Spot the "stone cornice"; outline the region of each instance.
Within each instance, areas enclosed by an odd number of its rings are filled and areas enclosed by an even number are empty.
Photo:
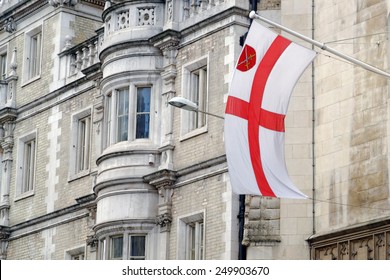
[[[82,197],[76,199],[77,204],[64,208],[58,210],[29,220],[10,227],[11,232],[13,231],[20,230],[24,228],[30,227],[34,225],[46,222],[60,217],[71,213],[79,211],[86,208],[89,205],[94,202],[95,198],[95,194],[91,194],[86,196]]]
[[[330,232],[324,233],[320,233],[309,237],[307,240],[312,245],[321,243],[334,241],[340,239],[345,239],[356,238],[360,236],[364,236],[368,234],[372,234],[371,235],[377,231],[379,232],[385,229],[390,231],[390,218],[386,217],[386,218],[374,220],[359,224],[347,227],[337,230],[333,230]]]

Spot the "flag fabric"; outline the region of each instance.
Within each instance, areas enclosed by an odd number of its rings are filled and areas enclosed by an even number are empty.
[[[253,21],[235,69],[231,83],[225,114],[225,143],[228,166],[233,192],[240,194],[251,194],[274,197],[289,198],[308,198],[292,182],[287,172],[284,149],[285,135],[284,120],[293,88],[303,72],[315,57],[315,52],[290,41],[275,33],[255,21]]]

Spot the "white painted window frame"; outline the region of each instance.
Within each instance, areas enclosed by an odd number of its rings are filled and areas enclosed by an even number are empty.
[[[188,63],[182,66],[182,85],[181,92],[183,97],[197,104],[199,110],[207,112],[208,111],[209,81],[209,56],[207,55]],[[208,116],[203,113],[199,113],[191,111],[181,110],[181,132],[180,141],[185,140],[207,132],[208,130]],[[198,77],[198,82],[194,82],[194,77]],[[200,94],[196,99],[197,92]],[[194,125],[195,121],[199,125]]]
[[[42,25],[40,25],[26,32],[24,37],[25,45],[24,43],[23,68],[23,85],[25,85],[36,80],[40,78],[41,74],[42,57],[43,41],[43,30]],[[38,35],[37,44],[34,49],[35,43],[35,39]],[[33,70],[34,64],[35,66]]]
[[[72,137],[70,150],[69,181],[77,179],[85,176],[90,174],[91,166],[92,144],[92,129],[93,125],[92,114],[92,108],[88,107],[72,115],[71,129],[71,133]],[[82,120],[87,120],[85,131],[85,135],[81,135],[81,129],[80,125]],[[83,163],[80,162],[82,152],[84,152]],[[84,142],[84,149],[79,146]]]
[[[152,112],[155,112],[155,102],[154,98],[155,94],[154,92],[155,88],[154,84],[139,82],[141,83],[132,83],[125,85],[116,87],[105,95],[105,132],[106,130],[104,144],[105,148],[117,143],[122,142],[150,143],[154,137],[153,133],[154,129],[154,118]],[[136,138],[137,100],[137,88],[150,88],[150,100],[149,123],[149,138]],[[118,92],[122,90],[128,90],[129,95],[128,99],[129,103],[128,108],[128,130],[127,140],[122,141],[118,141],[118,109],[117,105],[118,101]]]
[[[186,216],[182,216],[178,218],[177,258],[183,260],[187,260],[191,259],[192,241],[194,239],[195,260],[201,260],[205,259],[205,250],[206,252],[205,242],[206,238],[205,237],[206,228],[205,221],[205,211],[201,211]]]
[[[16,188],[15,200],[17,200],[30,196],[34,195],[35,188],[35,184],[37,155],[38,145],[37,136],[37,129],[17,139],[18,141],[17,164]],[[27,173],[26,168],[30,165],[32,173]],[[25,181],[28,180],[29,184],[26,188]],[[33,144],[32,148],[29,152],[29,145]],[[28,174],[28,178],[26,177]]]

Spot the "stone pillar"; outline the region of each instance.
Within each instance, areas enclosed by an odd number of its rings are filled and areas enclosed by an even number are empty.
[[[168,170],[162,170],[147,176],[144,179],[151,185],[156,187],[158,191],[159,195],[158,212],[156,219],[156,224],[159,225],[160,233],[159,231],[158,246],[158,259],[165,260],[169,258],[169,248],[170,232],[172,220],[172,203],[171,199],[173,191],[172,187],[176,179],[176,175],[174,171]]]
[[[177,74],[176,63],[176,59],[178,51],[177,48],[180,40],[179,33],[172,31],[166,31],[154,41],[154,45],[162,51],[164,57],[163,62],[164,71],[160,74],[163,80],[162,91],[162,131],[163,143],[159,150],[162,153],[161,158],[160,170],[167,169],[172,170],[173,166],[172,155],[174,147],[172,133],[173,135],[173,107],[168,104],[168,101],[175,96],[175,83]]]

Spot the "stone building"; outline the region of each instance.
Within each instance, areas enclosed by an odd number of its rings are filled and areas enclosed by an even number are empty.
[[[310,37],[326,42],[345,53],[387,70],[389,47],[387,37],[390,6],[387,1],[263,0],[111,0],[2,0],[0,4],[0,171],[1,192],[0,211],[0,259],[364,259],[390,259],[390,208],[388,160],[389,123],[388,82],[385,78],[321,53],[301,78],[294,91],[286,121],[286,160],[290,175],[300,189],[314,199],[292,200],[233,194],[231,190],[224,148],[223,121],[208,115],[176,109],[167,103],[173,96],[181,96],[196,102],[201,110],[223,116],[231,76],[241,49],[240,43],[250,24],[248,13],[253,8],[265,16]]]

